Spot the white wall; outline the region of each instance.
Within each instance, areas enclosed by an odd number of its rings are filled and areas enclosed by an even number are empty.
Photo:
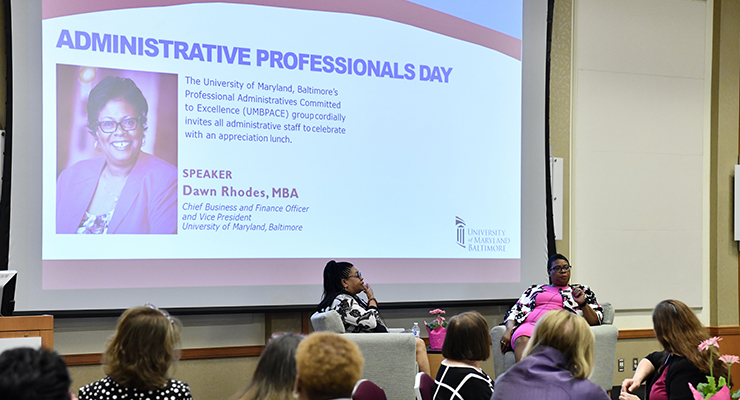
[[[708,111],[709,70],[708,55],[711,24],[711,5],[701,1],[676,0],[576,0],[574,6],[572,133],[571,259],[576,280],[592,285],[600,300],[612,302],[618,311],[615,323],[620,329],[651,328],[649,312],[658,301],[675,297],[695,308],[705,324],[708,320],[708,255],[703,214],[708,201],[707,187],[709,118]]]
[[[265,344],[265,323],[264,314],[250,314],[206,315],[192,315],[179,317],[183,324],[182,341],[182,349],[199,348],[241,346],[261,345]],[[74,354],[102,353],[109,338],[114,334],[117,321],[116,317],[108,318],[56,318],[54,329],[54,349],[63,355]]]

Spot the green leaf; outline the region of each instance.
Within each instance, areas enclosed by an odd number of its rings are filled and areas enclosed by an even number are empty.
[[[710,377],[707,377],[708,384],[712,393],[716,393],[717,392],[717,388],[716,383],[714,377],[708,376]]]

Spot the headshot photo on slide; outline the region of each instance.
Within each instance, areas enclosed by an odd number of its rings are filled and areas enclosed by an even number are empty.
[[[56,234],[177,234],[177,162],[178,156],[177,127],[177,74],[160,73],[57,64],[56,73],[56,129],[57,133]]]

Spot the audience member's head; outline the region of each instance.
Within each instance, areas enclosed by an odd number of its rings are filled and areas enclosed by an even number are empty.
[[[686,304],[677,300],[663,300],[655,307],[652,316],[655,334],[659,342],[668,353],[678,354],[686,358],[705,373],[709,374],[709,360],[710,352],[714,354],[714,372],[726,373],[726,365],[722,362],[718,362],[718,350],[712,347],[705,351],[698,351],[698,345],[710,336],[696,316]]]
[[[240,400],[294,400],[292,395],[296,377],[296,349],[304,336],[289,333],[273,335],[261,355],[254,373],[253,380]]]
[[[336,296],[341,293],[345,292],[345,288],[341,280],[349,279],[350,271],[354,265],[348,262],[338,262],[331,260],[326,265],[323,272],[323,291],[322,300],[316,311],[320,311],[329,306]]]
[[[296,354],[297,371],[296,390],[299,395],[299,399],[308,400],[321,400],[341,398],[350,398],[356,382],[361,378],[364,360],[359,348],[356,344],[338,334],[327,332],[315,332],[310,335],[299,344]]]
[[[64,361],[56,352],[46,349],[18,348],[5,351],[0,356],[0,399],[25,400],[67,400],[71,399],[70,389],[71,379]]]
[[[490,355],[491,345],[488,326],[486,321],[482,315],[475,311],[460,314],[453,317],[449,320],[446,334],[442,350],[442,355],[447,359],[466,362],[481,361],[488,359]]]
[[[126,310],[118,321],[116,332],[108,344],[104,356],[104,367],[105,373],[122,386],[145,390],[154,390],[164,387],[169,378],[170,367],[177,361],[181,326],[180,322],[165,312],[151,305],[136,307]]]
[[[548,346],[557,350],[565,356],[566,365],[573,377],[581,379],[588,378],[593,369],[594,347],[594,336],[585,319],[573,313],[563,310],[555,310],[546,313],[536,324],[533,335],[523,353],[524,357],[528,356],[535,346]]]

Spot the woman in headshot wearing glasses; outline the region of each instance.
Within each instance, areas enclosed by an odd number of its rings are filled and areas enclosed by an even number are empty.
[[[323,297],[317,308],[318,313],[332,310],[336,310],[342,319],[346,333],[388,332],[378,310],[378,303],[369,284],[365,283],[361,273],[350,262],[338,262],[331,260],[326,264],[323,274]],[[430,374],[429,362],[424,341],[416,338],[416,357],[419,370]],[[357,295],[363,291],[367,297],[367,302]]]
[[[189,386],[185,383],[170,378],[171,368],[178,358],[181,326],[180,322],[164,311],[148,304],[141,307],[134,307],[124,312],[118,322],[115,333],[108,343],[103,356],[103,367],[106,377],[82,387],[79,391],[79,400],[150,399],[192,400]]]
[[[141,91],[131,79],[109,76],[100,81],[91,91],[87,101],[88,131],[95,139],[95,148],[102,156],[78,162],[63,171],[57,181],[56,233],[101,234],[125,233],[130,234],[176,234],[177,224],[177,171],[174,166],[152,155],[141,151],[147,127],[148,104]]]
[[[512,348],[517,362],[521,360],[523,351],[532,335],[537,320],[550,310],[563,309],[573,313],[581,314],[590,325],[600,325],[603,318],[603,312],[593,292],[588,286],[577,284],[569,284],[571,267],[567,258],[560,254],[555,254],[548,259],[547,270],[550,282],[546,285],[534,285],[528,288],[513,307],[509,310],[504,318],[507,328],[500,344],[502,353]]]

